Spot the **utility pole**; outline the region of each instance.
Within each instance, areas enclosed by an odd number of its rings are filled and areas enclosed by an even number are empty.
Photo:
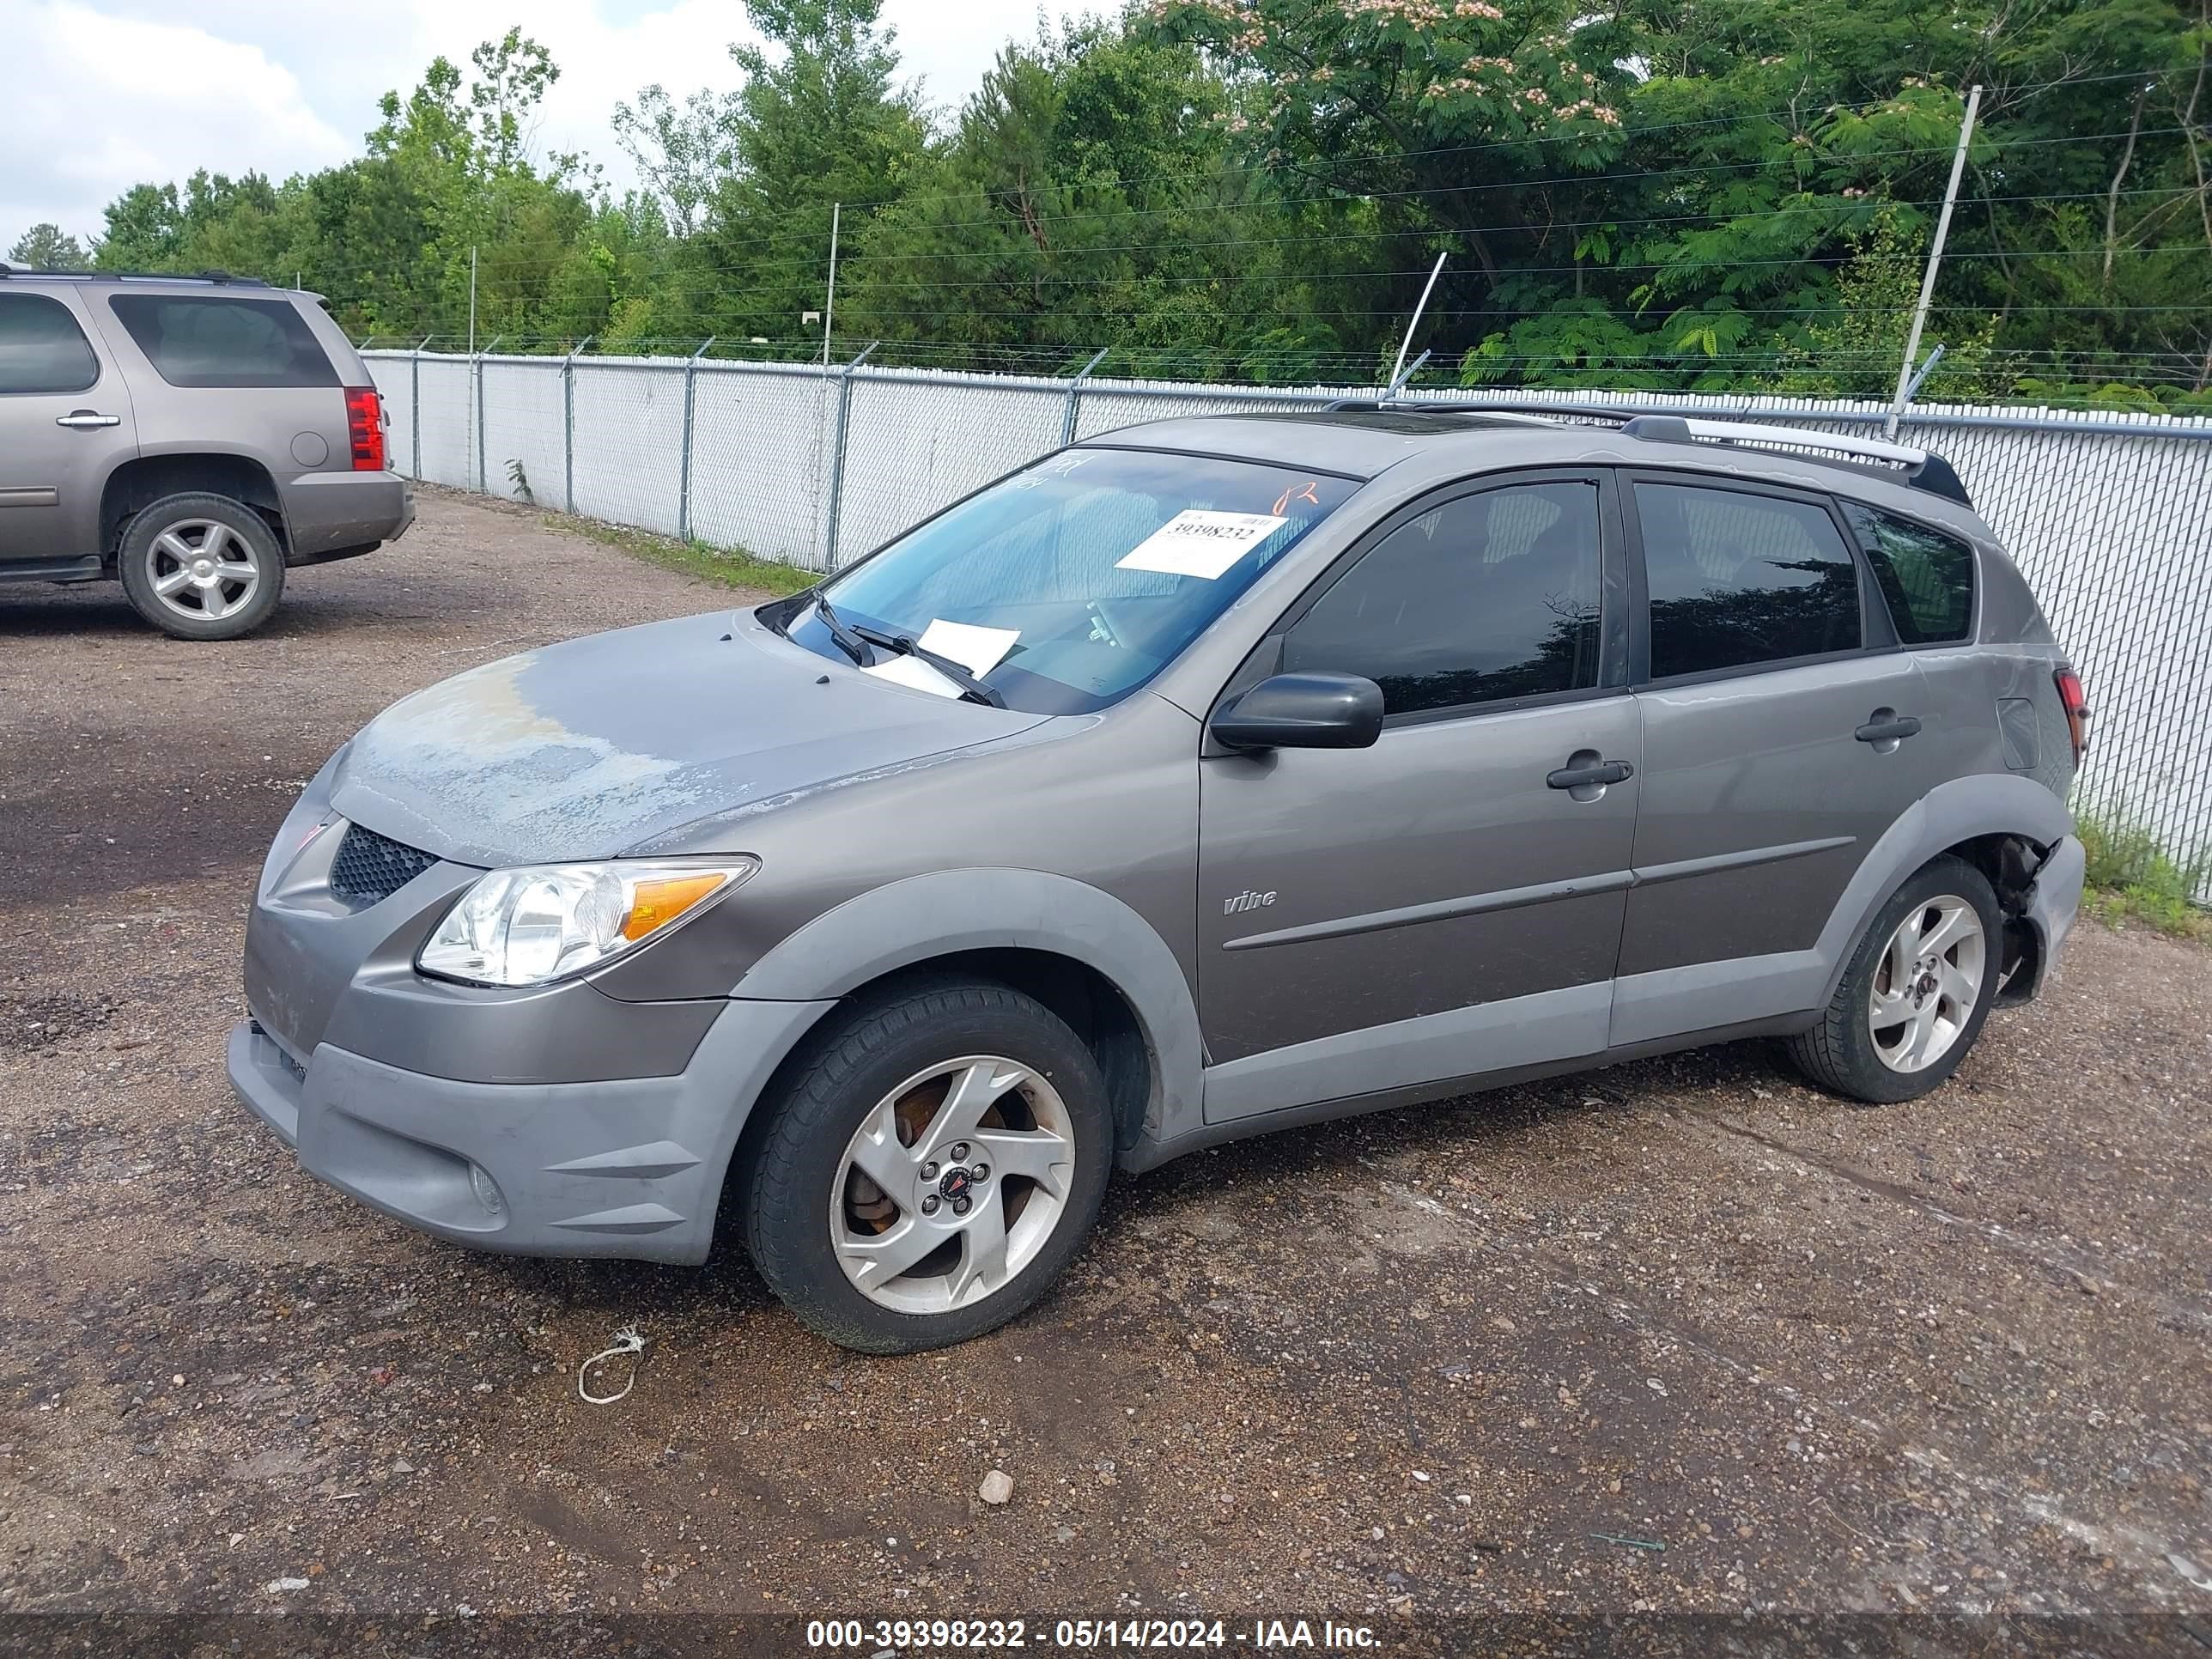
[[[1972,87],[1962,118],[1957,149],[1930,249],[1917,303],[1901,361],[1893,404],[1885,425],[1885,436],[1894,439],[1904,410],[1914,389],[1915,361],[1938,274],[1941,259],[1960,184],[1982,92],[1980,84]]]
[[[836,288],[842,211],[842,203],[833,204],[833,222],[830,255],[829,281],[823,315],[823,367],[825,375],[829,369]]]

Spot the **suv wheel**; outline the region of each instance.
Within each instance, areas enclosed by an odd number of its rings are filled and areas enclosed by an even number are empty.
[[[285,570],[281,548],[267,523],[253,509],[230,497],[187,492],[162,498],[136,514],[125,531],[119,556],[121,578],[128,598],[142,617],[175,637],[199,641],[237,638],[265,623],[282,597]]]
[[[1994,891],[1979,870],[1948,854],[1920,868],[1877,915],[1861,942],[1820,1024],[1789,1041],[1793,1059],[1813,1081],[1849,1097],[1878,1104],[1926,1095],[1950,1078],[1974,1042],[1993,1000],[1999,968],[2001,919]]]
[[[765,1109],[773,1114],[752,1159],[746,1234],[751,1257],[770,1287],[811,1330],[848,1347],[875,1353],[908,1353],[954,1343],[993,1329],[1034,1304],[1073,1259],[1097,1216],[1108,1177],[1114,1138],[1103,1081],[1094,1058],[1061,1019],[1027,996],[986,981],[930,980],[839,1012]]]

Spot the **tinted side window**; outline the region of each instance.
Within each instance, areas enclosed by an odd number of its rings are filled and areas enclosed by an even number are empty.
[[[1845,513],[1871,564],[1901,641],[1911,644],[1965,640],[1972,625],[1975,556],[1970,545],[1960,539],[1854,503],[1845,503]]]
[[[1857,648],[1862,638],[1856,572],[1850,552],[1826,510],[1811,504],[1734,491],[1640,483],[1636,487],[1650,599],[1651,676],[1654,679]]]
[[[0,295],[0,393],[64,393],[87,390],[97,382],[100,371],[95,356],[73,316],[62,303],[41,295]]]
[[[116,295],[109,300],[111,309],[165,380],[173,386],[189,388],[337,386],[340,380],[310,329],[289,301],[155,295]]]
[[[1332,671],[1364,675],[1382,685],[1388,713],[1401,714],[1591,687],[1597,684],[1599,659],[1600,523],[1596,485],[1566,482],[1503,488],[1448,501],[1394,530],[1331,586],[1285,638],[1285,671]]]

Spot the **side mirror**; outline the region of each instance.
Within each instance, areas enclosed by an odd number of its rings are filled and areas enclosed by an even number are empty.
[[[1330,672],[1297,672],[1273,675],[1233,699],[1215,714],[1209,726],[1214,738],[1234,749],[1257,750],[1281,748],[1352,749],[1371,746],[1379,739],[1384,715],[1384,696],[1376,683],[1358,676]]]

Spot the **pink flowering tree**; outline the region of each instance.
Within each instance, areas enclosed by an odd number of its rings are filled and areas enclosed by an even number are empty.
[[[1622,65],[1634,48],[1631,29],[1596,7],[1568,0],[1146,0],[1138,15],[1168,36],[1198,45],[1237,90],[1241,106],[1228,125],[1289,192],[1335,191],[1370,199],[1404,265],[1422,265],[1421,247],[1452,246],[1486,300],[1536,245],[1555,245],[1561,266],[1572,262],[1574,235],[1547,236],[1553,185],[1601,169],[1620,153],[1620,95],[1632,77]]]

